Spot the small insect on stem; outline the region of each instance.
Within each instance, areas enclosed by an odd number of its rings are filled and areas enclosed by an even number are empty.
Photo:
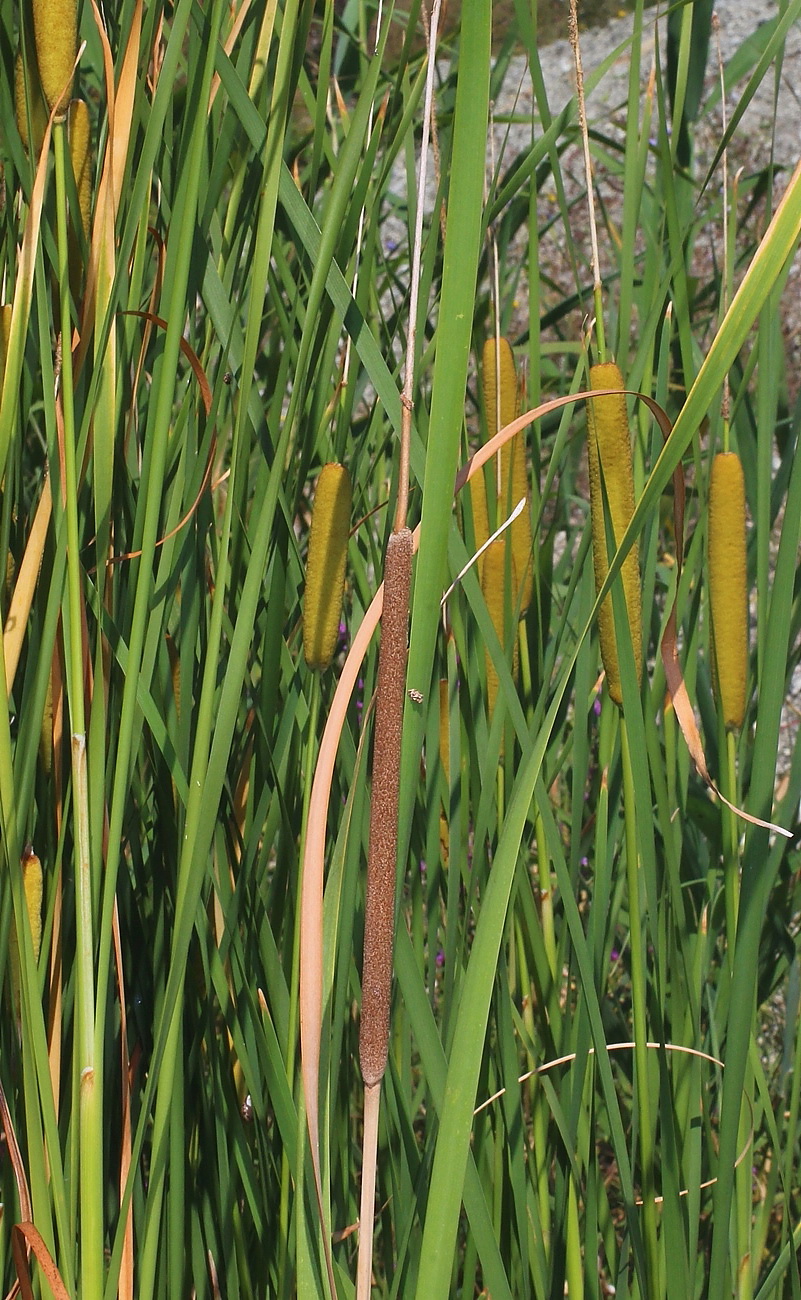
[[[423,693],[416,689],[410,688],[407,692],[410,699],[417,704],[423,703],[424,697]]]

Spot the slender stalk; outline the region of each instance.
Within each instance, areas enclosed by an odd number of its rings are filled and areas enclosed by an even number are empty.
[[[428,146],[432,113],[435,65],[434,58],[437,40],[441,0],[434,0],[430,20],[428,36],[428,63],[417,191],[417,202],[410,291],[409,317],[404,382],[402,394],[402,421],[397,501],[394,526],[396,532],[406,526],[408,504],[412,413],[415,371],[414,364],[416,341],[416,329],[420,276],[423,218],[428,156]]]
[[[75,409],[72,366],[66,177],[69,158],[65,122],[54,126],[60,328],[62,355],[61,376],[64,470],[63,500],[67,531],[67,690],[70,716],[75,848],[77,955],[77,1016],[80,1071],[80,1193],[81,1287],[84,1294],[100,1296],[103,1288],[103,1153],[102,1074],[97,1073],[94,1041],[95,997],[88,782],[87,774],[82,631],[83,620],[79,547]]]
[[[607,360],[603,317],[602,289],[597,232],[592,188],[593,180],[586,116],[583,71],[580,48],[577,9],[577,0],[570,0],[568,20],[569,34],[575,64],[580,132],[582,139],[585,173],[587,186],[590,233],[592,253],[594,320],[599,362],[603,363]]]
[[[649,1298],[661,1296],[654,1176],[654,1158],[652,1113],[648,1074],[647,1021],[646,1017],[647,985],[645,950],[643,939],[646,928],[646,918],[640,904],[640,881],[635,802],[634,776],[625,717],[621,710],[620,717],[621,753],[623,777],[627,883],[629,904],[632,996],[636,1090],[638,1107],[643,1210],[643,1221]]]
[[[724,805],[722,811],[724,858],[723,866],[726,913],[728,959],[730,968],[734,965],[740,888],[739,833],[738,819],[732,809]],[[725,733],[725,750],[726,754],[724,794],[730,803],[737,803],[736,752],[736,738],[734,732],[730,730]]]
[[[407,655],[407,633],[412,552],[411,532],[407,529],[391,535],[387,549],[381,643],[378,674],[366,899],[359,1051],[360,1066],[365,1085],[365,1110],[377,1110],[369,1133],[365,1119],[365,1144],[363,1149],[362,1180],[375,1181],[375,1135],[381,1083],[387,1063],[393,960],[401,742]],[[364,1281],[372,1267],[372,1211],[365,1214],[363,1197],[363,1222],[371,1224],[359,1238],[359,1300],[367,1300]]]
[[[738,1300],[750,1300],[753,1295],[752,1238],[752,1162],[750,1156],[751,1122],[753,1095],[753,1074],[748,1063],[744,1083],[738,1139],[738,1151],[748,1147],[748,1152],[736,1169],[736,1258],[734,1268]],[[739,825],[735,813],[725,805],[722,810],[724,851],[723,855],[724,889],[726,911],[727,953],[729,971],[733,972],[736,954],[736,942],[740,895]],[[732,730],[727,730],[724,743],[726,755],[724,792],[730,803],[737,803],[736,735]]]
[[[285,1067],[289,1090],[293,1090],[297,1050],[302,876],[298,871],[296,893],[290,993],[289,1025],[285,1048]],[[317,730],[321,699],[320,672],[311,674],[311,695],[309,709],[308,737],[304,783],[301,845],[305,844],[306,830],[314,771],[317,755]],[[279,1277],[284,1275],[289,1242],[290,1194],[290,1165],[286,1149],[282,1154],[279,1223]],[[299,1125],[299,1135],[303,1134],[306,1125]]]
[[[373,1233],[375,1209],[376,1160],[381,1086],[380,1082],[366,1086],[364,1091],[363,1132],[362,1148],[363,1152],[359,1226],[359,1249],[357,1271],[357,1300],[369,1300],[371,1290],[373,1251]]]

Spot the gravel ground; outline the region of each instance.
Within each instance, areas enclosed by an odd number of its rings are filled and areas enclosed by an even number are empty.
[[[801,24],[795,24],[788,33],[776,114],[775,154],[778,161],[795,166],[801,149]],[[758,27],[778,14],[777,0],[719,0],[717,10],[720,26],[720,42],[724,65],[751,38]],[[540,53],[551,112],[558,112],[573,94],[574,81],[572,53],[566,38],[550,45]],[[767,76],[741,122],[737,136],[754,146],[755,160],[763,164],[773,122],[773,76]],[[633,28],[630,14],[592,32],[581,40],[585,78],[610,55],[625,43]],[[604,75],[601,85],[588,97],[588,117],[623,104],[627,94],[629,62],[627,49],[622,49],[612,69]],[[643,75],[646,82],[658,32],[664,67],[666,20],[663,15],[657,23],[657,8],[646,11],[646,31],[643,43]],[[531,112],[532,98],[525,60],[520,58],[510,68],[507,105],[512,102],[516,85],[523,85],[518,110]],[[716,62],[711,48],[708,73],[710,88],[717,80]],[[730,106],[731,113],[744,81],[735,89]]]
[[[777,201],[801,154],[801,23],[793,25],[788,33],[780,79],[770,70],[742,117],[729,150],[730,177],[741,168],[744,182],[764,168],[773,142],[774,159],[779,166],[775,188]],[[628,39],[632,30],[632,17],[628,15],[581,36],[585,81],[611,56],[614,62],[587,96],[587,113],[590,124],[622,138],[625,126],[629,71]],[[513,59],[503,92],[495,106],[498,117],[512,116],[514,125],[499,124],[495,130],[495,144],[509,159],[529,145],[532,119],[539,120],[525,57]],[[778,10],[777,0],[720,0],[718,10],[721,55],[725,66]],[[557,218],[540,246],[544,273],[554,281],[553,301],[543,300],[546,309],[574,291],[565,235],[553,188],[546,185],[540,193],[540,225]],[[801,371],[801,257],[796,257],[785,291],[782,312],[789,365],[790,397],[798,396]],[[557,114],[574,94],[575,77],[572,52],[566,38],[540,51],[550,113]],[[713,160],[723,129],[719,102],[707,113],[703,108],[693,136],[696,175],[702,175]],[[641,61],[641,112],[658,42],[662,69],[666,68],[666,20],[655,7],[647,11]],[[694,272],[702,281],[710,277],[714,260],[720,256],[721,229],[710,225],[696,240]],[[561,164],[568,202],[584,192],[583,160],[578,146],[563,154]],[[621,210],[622,190],[616,178],[596,169],[596,187],[613,223]],[[588,243],[584,202],[571,210],[571,236],[580,248]],[[747,222],[747,236],[752,240],[762,233],[771,214],[757,208]],[[707,69],[707,95],[720,85],[713,37]],[[729,87],[727,113],[731,120],[748,79],[747,75]],[[518,324],[522,327],[527,315],[527,303],[520,299]],[[581,315],[567,327],[578,338]],[[720,166],[711,184],[719,189],[722,181]],[[742,197],[741,212],[748,200]]]

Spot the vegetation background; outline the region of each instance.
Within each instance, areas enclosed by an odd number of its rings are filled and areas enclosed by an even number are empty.
[[[422,8],[300,0],[131,0],[78,7],[75,94],[88,104],[92,146],[85,172],[77,162],[75,121],[46,123],[32,10],[24,0],[0,8],[0,257],[3,301],[0,544],[7,555],[0,709],[0,966],[7,1012],[0,1020],[2,1284],[26,1295],[256,1297],[325,1294],[328,1234],[338,1294],[354,1294],[363,1095],[357,1052],[376,636],[356,672],[334,758],[323,859],[319,1123],[324,1228],[318,1218],[299,1053],[302,864],[324,722],[381,577],[398,492],[401,403],[426,56]],[[435,50],[435,195],[425,206],[413,367],[410,524],[418,525],[401,764],[395,992],[379,1129],[373,1287],[382,1296],[799,1296],[799,814],[801,762],[788,695],[800,653],[798,387],[784,360],[783,297],[801,227],[801,172],[779,173],[767,141],[755,164],[726,178],[724,156],[758,87],[778,89],[785,42],[801,18],[801,0],[781,0],[722,70],[728,111],[709,167],[700,167],[693,142],[722,96],[703,79],[716,57],[707,0],[670,8],[671,58],[643,56],[655,12],[634,3],[631,36],[587,81],[591,90],[621,56],[629,62],[623,114],[589,119],[602,252],[604,336],[627,384],[638,505],[609,577],[622,656],[623,713],[601,677],[585,457],[589,319],[598,315],[586,245],[586,201],[564,164],[580,137],[575,98],[552,112],[542,76],[537,0],[516,0],[493,30],[492,0],[470,0]],[[524,611],[507,568],[494,621],[475,564],[440,603],[475,551],[474,493],[453,494],[457,472],[492,427],[478,372],[484,343],[497,329],[515,348],[523,409],[546,408],[523,427],[533,592]],[[751,623],[744,725],[726,733],[713,686],[707,547],[710,464],[725,444],[745,466]],[[354,491],[341,625],[333,666],[312,672],[302,656],[306,557],[316,478],[327,461],[346,464]],[[674,607],[684,682],[710,774],[736,806],[791,835],[734,817],[698,775],[669,700],[660,648]],[[639,539],[645,668],[639,689],[616,572]],[[529,62],[536,114],[517,105],[488,141],[489,110],[521,48]],[[505,513],[487,474],[489,517]]]

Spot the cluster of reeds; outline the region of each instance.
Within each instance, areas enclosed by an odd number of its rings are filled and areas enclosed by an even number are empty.
[[[0,693],[0,1276],[5,1294],[108,1297],[388,1295],[755,1296],[794,1293],[801,1204],[794,1169],[801,1088],[796,1002],[800,769],[786,696],[801,657],[799,416],[781,339],[780,293],[801,225],[801,175],[790,172],[779,204],[770,168],[719,187],[686,154],[694,113],[704,113],[701,6],[673,6],[670,63],[641,89],[654,12],[634,3],[622,136],[592,98],[607,69],[587,73],[587,149],[608,237],[598,276],[566,184],[577,118],[547,96],[535,10],[517,5],[505,43],[489,0],[462,5],[429,61],[420,5],[372,26],[358,6],[121,0],[115,7],[28,0],[0,7],[0,532],[3,689]],[[801,2],[787,0],[723,77],[746,100],[771,80]],[[728,298],[699,269],[695,241],[720,225],[720,192],[729,196]],[[505,110],[514,35],[530,62],[536,119],[517,132],[527,99]],[[436,212],[405,183],[430,120]],[[492,96],[499,158],[484,166]],[[502,442],[476,474],[469,454]],[[766,205],[756,242],[746,205]]]

